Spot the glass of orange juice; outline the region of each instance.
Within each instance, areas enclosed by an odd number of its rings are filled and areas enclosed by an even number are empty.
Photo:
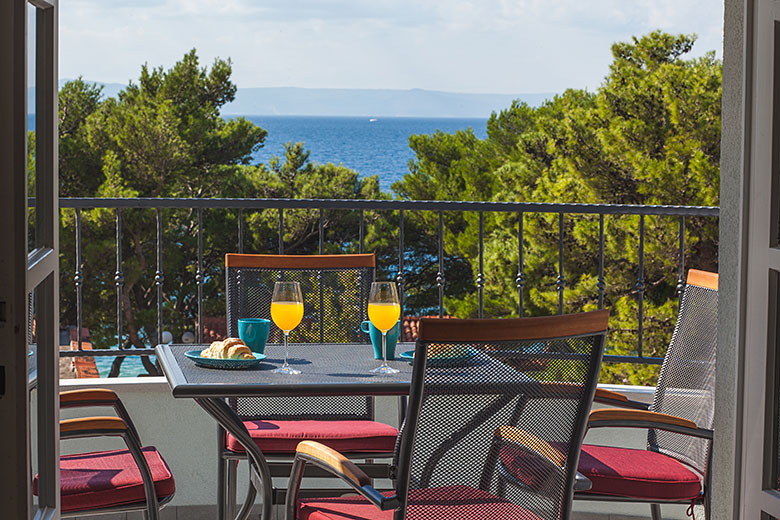
[[[373,373],[388,374],[393,374],[400,371],[387,365],[386,333],[398,322],[400,315],[400,304],[395,282],[373,282],[370,291],[368,301],[368,315],[369,319],[374,326],[382,332],[382,341],[383,363],[378,367],[372,370]]]
[[[295,328],[301,321],[303,316],[303,300],[299,282],[276,282],[274,288],[271,305],[271,315],[273,322],[284,332],[285,358],[283,366],[272,370],[276,373],[291,374],[299,374],[302,372],[288,365],[288,336],[291,330]]]

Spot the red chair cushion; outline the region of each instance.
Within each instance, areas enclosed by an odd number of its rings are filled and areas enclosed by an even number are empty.
[[[299,442],[303,440],[313,440],[324,444],[338,451],[348,453],[368,452],[375,453],[393,453],[398,432],[396,428],[379,422],[359,420],[329,421],[312,420],[290,421],[274,421],[254,420],[244,422],[253,440],[264,453],[281,453],[290,454],[294,453]],[[243,453],[245,449],[232,435],[228,435],[227,446],[230,450]]]
[[[61,512],[82,511],[145,502],[145,496],[141,474],[129,450],[108,451],[62,456],[60,464],[61,494]],[[144,447],[143,452],[152,474],[158,499],[173,495],[175,491],[174,479],[165,461],[154,447]],[[33,480],[33,494],[38,495],[38,474]]]
[[[674,458],[653,451],[584,444],[581,452],[578,471],[590,479],[593,487],[585,493],[645,499],[658,499],[688,501],[701,496],[701,480],[699,475]]]
[[[410,490],[408,500],[407,517],[438,519],[447,519],[492,520],[497,519],[540,520],[538,516],[518,505],[508,502],[485,491],[465,486],[450,486],[446,487]],[[332,498],[304,499],[298,502],[298,520],[393,520],[393,510],[382,511],[360,496]]]

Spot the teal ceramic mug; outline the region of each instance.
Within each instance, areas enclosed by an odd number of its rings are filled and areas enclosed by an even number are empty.
[[[375,359],[379,360],[383,358],[382,351],[382,332],[374,326],[370,321],[362,321],[361,326],[362,332],[369,334],[374,351]],[[386,334],[387,360],[395,360],[395,347],[398,341],[400,333],[400,319]]]
[[[252,352],[262,354],[264,353],[264,349],[268,340],[270,329],[270,320],[259,318],[238,318],[238,330],[239,338],[249,347]]]

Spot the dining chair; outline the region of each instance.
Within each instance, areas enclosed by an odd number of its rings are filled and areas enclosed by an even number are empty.
[[[147,520],[158,520],[160,509],[173,498],[175,491],[175,482],[171,471],[160,453],[152,446],[143,446],[137,431],[126,409],[117,395],[109,389],[85,389],[60,392],[60,408],[109,407],[114,409],[116,416],[84,417],[60,420],[60,436],[61,440],[109,436],[121,437],[128,449],[104,451],[66,455],[60,456],[61,516],[65,519],[100,514],[141,511]],[[38,495],[38,474],[33,479],[33,494]]]
[[[598,311],[589,313],[535,318],[466,320],[422,318],[416,345],[408,411],[397,441],[394,459],[395,490],[381,493],[371,485],[369,477],[339,452],[315,441],[301,441],[296,450],[285,509],[287,520],[423,520],[467,519],[548,520],[569,518],[580,448],[600,368],[609,311]],[[338,477],[352,489],[352,496],[317,498],[299,498],[301,474],[309,464]],[[523,371],[513,367],[529,365],[522,360],[542,356],[549,360],[550,371]],[[541,344],[545,346],[542,353],[531,347]]]
[[[595,410],[589,415],[588,428],[620,427],[648,429],[646,450],[584,444],[578,470],[592,482],[591,490],[577,494],[576,499],[649,503],[653,520],[661,519],[661,504],[704,504],[706,517],[710,517],[710,491],[718,312],[718,274],[691,269],[688,274],[674,331],[662,365],[652,405],[634,401],[617,392],[597,394],[594,401],[618,407]]]
[[[368,335],[361,331],[361,322],[367,319],[368,294],[376,272],[374,254],[324,255],[282,255],[226,254],[228,336],[238,336],[238,318],[270,318],[270,305],[275,281],[296,281],[300,283],[305,302],[303,321],[289,334],[292,343],[369,343]],[[274,397],[229,399],[229,404],[242,419],[252,438],[267,458],[273,476],[284,477],[288,475],[298,441],[315,439],[335,449],[342,450],[352,458],[365,460],[368,465],[375,459],[391,459],[398,431],[395,427],[375,421],[373,398],[364,396],[323,397]],[[219,453],[218,498],[230,517],[235,512],[236,492],[236,468],[239,460],[246,458],[245,449],[232,436],[220,430]],[[375,472],[377,477],[387,477],[387,465],[377,464],[366,470]],[[269,341],[281,342],[281,331],[272,323]],[[283,494],[275,490],[273,497],[261,497],[274,503],[283,503]],[[327,494],[334,491],[322,489],[320,493]]]

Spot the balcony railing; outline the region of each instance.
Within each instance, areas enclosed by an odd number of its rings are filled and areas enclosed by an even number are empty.
[[[162,344],[164,271],[163,266],[163,214],[164,210],[187,209],[197,213],[197,270],[192,281],[197,287],[198,342],[202,342],[204,268],[203,263],[203,211],[217,209],[237,211],[236,249],[244,253],[245,222],[244,211],[276,210],[278,217],[278,254],[284,254],[285,211],[297,209],[319,211],[319,253],[324,249],[323,213],[329,209],[359,212],[359,226],[357,230],[358,250],[362,253],[365,246],[365,211],[392,211],[398,214],[398,248],[396,280],[399,286],[403,307],[405,273],[404,218],[408,212],[433,212],[438,214],[438,268],[435,283],[438,288],[438,314],[444,315],[445,274],[444,263],[444,212],[472,212],[478,215],[478,271],[476,279],[479,318],[484,314],[484,231],[485,213],[513,213],[517,215],[517,239],[518,261],[516,277],[512,281],[518,296],[518,315],[522,316],[526,277],[524,260],[523,223],[526,214],[557,214],[558,231],[558,254],[556,288],[558,296],[558,313],[563,312],[566,286],[564,267],[564,221],[568,215],[590,215],[598,217],[599,226],[598,249],[598,307],[603,308],[606,285],[604,278],[605,216],[639,216],[639,225],[635,291],[637,298],[637,356],[606,355],[604,361],[658,364],[663,358],[645,356],[642,348],[644,311],[643,301],[646,289],[644,275],[645,245],[645,217],[662,216],[678,219],[677,251],[678,257],[677,290],[679,296],[684,282],[686,217],[718,218],[718,207],[588,204],[511,202],[308,199],[182,199],[160,198],[64,198],[59,201],[61,210],[75,210],[75,265],[74,280],[76,296],[77,331],[82,328],[83,292],[81,214],[82,210],[105,209],[114,210],[116,235],[116,267],[114,283],[117,296],[116,311],[117,349],[85,350],[81,348],[81,335],[78,333],[78,350],[62,350],[61,356],[102,356],[153,355],[154,349],[122,349],[123,325],[123,304],[121,296],[124,282],[122,251],[123,209],[148,209],[156,212],[156,269],[155,274],[157,325],[157,341]]]

